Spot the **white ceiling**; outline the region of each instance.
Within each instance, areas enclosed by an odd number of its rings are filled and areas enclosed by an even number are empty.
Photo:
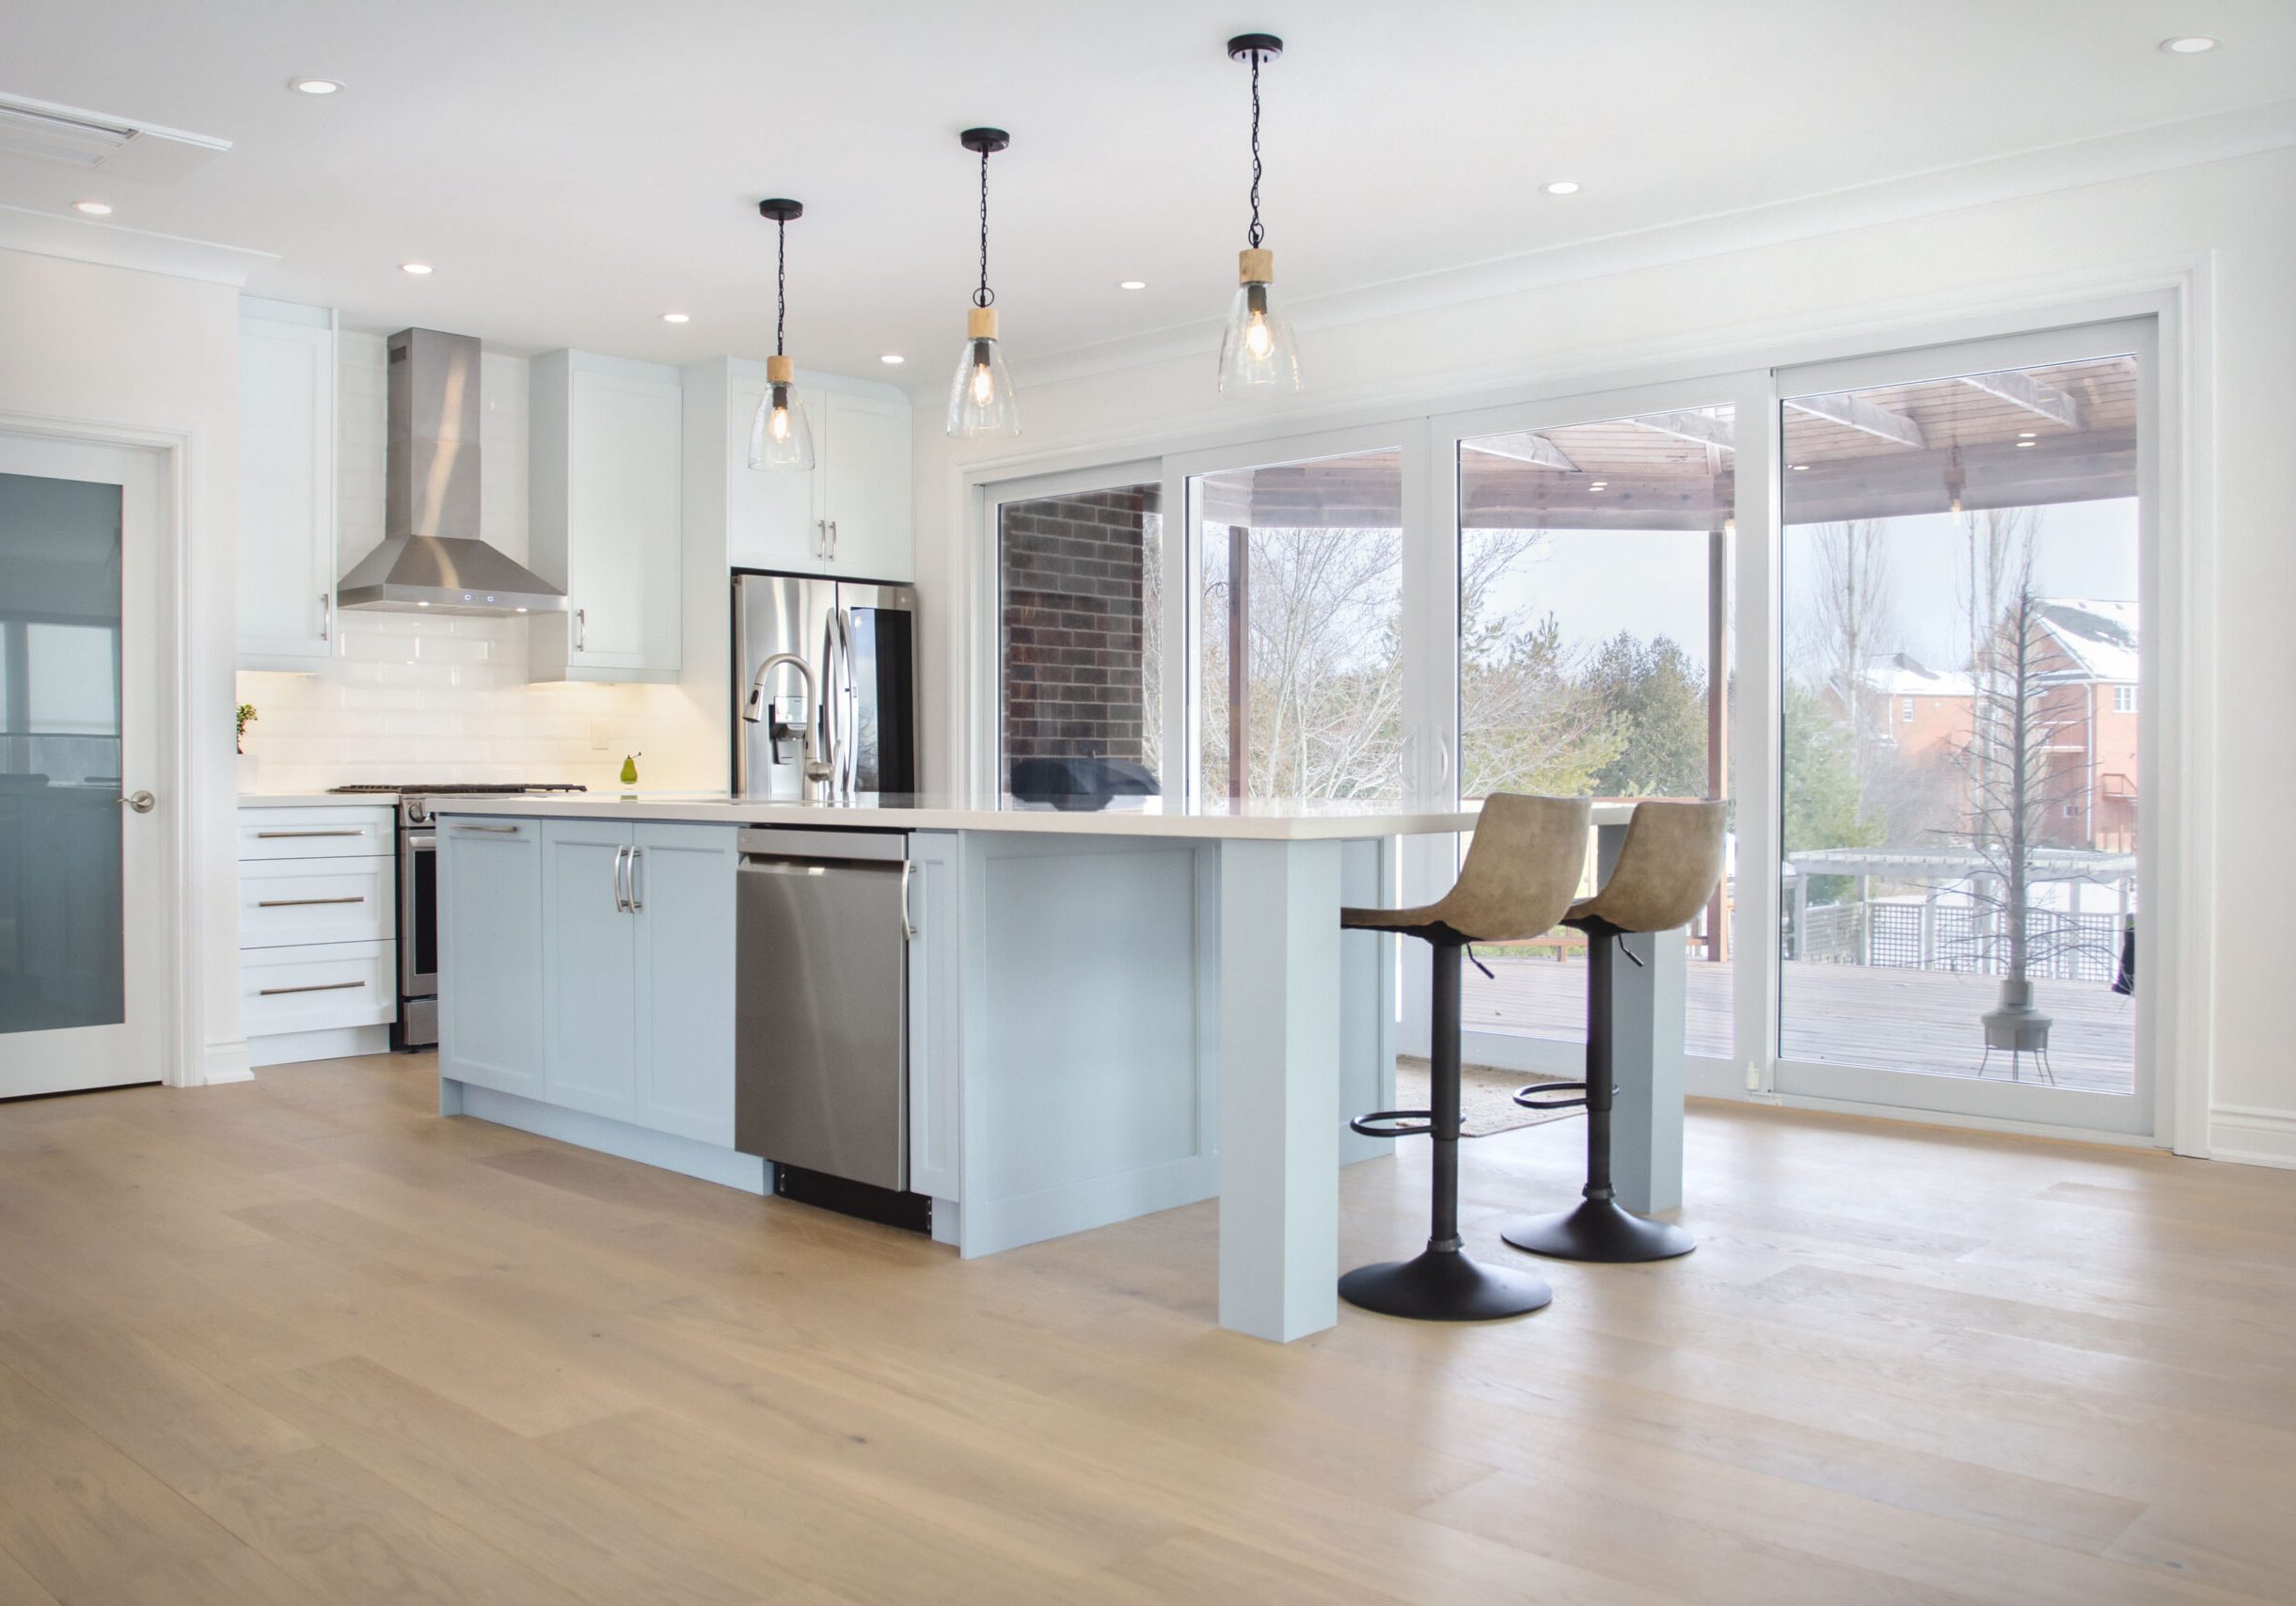
[[[105,224],[276,252],[249,290],[342,309],[350,327],[433,326],[523,351],[566,345],[664,361],[772,348],[771,235],[754,201],[788,194],[808,206],[791,231],[789,347],[802,366],[914,383],[952,362],[974,271],[974,164],[955,135],[974,122],[1008,127],[1015,145],[992,163],[992,276],[1015,362],[1212,320],[1225,309],[1245,219],[1247,79],[1222,41],[1249,27],[1282,33],[1290,50],[1265,72],[1265,215],[1284,292],[1301,299],[2286,100],[2296,82],[2296,7],[2286,0],[0,0],[0,90],[223,136],[232,151],[164,185],[0,156],[0,203],[60,214],[91,194],[117,208]],[[2217,34],[2225,47],[2193,57],[2161,53],[2163,37]],[[286,87],[305,73],[345,80],[340,95],[314,99]],[[1585,187],[1565,200],[1537,187],[1564,176]],[[436,265],[424,280],[397,271],[409,259]]]

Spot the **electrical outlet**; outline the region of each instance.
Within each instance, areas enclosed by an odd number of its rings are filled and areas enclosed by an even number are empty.
[[[590,746],[593,751],[610,751],[611,743],[611,728],[609,722],[597,719],[590,723]]]

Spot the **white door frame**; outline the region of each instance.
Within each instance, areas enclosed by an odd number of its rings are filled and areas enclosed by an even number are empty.
[[[193,438],[189,431],[158,430],[106,421],[52,416],[0,409],[0,437],[147,453],[157,459],[153,582],[159,598],[150,660],[157,678],[154,774],[149,781],[122,776],[131,788],[147,786],[160,797],[158,872],[150,895],[153,917],[158,920],[162,983],[159,1080],[170,1087],[198,1086],[211,1080],[244,1079],[245,1073],[205,1075],[205,997],[187,929],[199,913],[198,841],[207,810],[198,792],[188,742],[194,688],[199,684],[190,654],[186,472]]]

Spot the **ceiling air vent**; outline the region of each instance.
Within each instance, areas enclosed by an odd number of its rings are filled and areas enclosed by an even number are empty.
[[[176,177],[212,156],[231,149],[228,140],[18,96],[0,94],[0,158],[26,157],[134,178],[163,181]]]

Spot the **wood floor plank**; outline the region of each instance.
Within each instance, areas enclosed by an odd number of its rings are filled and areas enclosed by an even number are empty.
[[[431,1599],[832,1606],[916,1601],[1560,1602],[1614,1606],[1717,1602],[2296,1602],[2296,1383],[2285,1362],[2296,1317],[2296,1175],[2086,1146],[1695,1102],[1686,1131],[1694,1257],[1646,1267],[1543,1264],[1557,1301],[1523,1322],[1440,1328],[1343,1311],[1338,1328],[1282,1347],[1215,1329],[1217,1206],[1204,1203],[969,1264],[918,1236],[709,1185],[471,1120],[436,1117],[433,1060],[400,1055],[263,1071],[256,1083],[0,1105],[0,1604]],[[1582,1132],[1557,1124],[1478,1139],[1464,1151],[1463,1219],[1474,1253],[1528,1264],[1496,1238],[1505,1217],[1576,1192]],[[1424,1232],[1426,1152],[1409,1145],[1342,1178],[1342,1264],[1415,1249]]]
[[[198,1481],[187,1492],[201,1509],[276,1566],[329,1600],[452,1605],[480,1600],[510,1606],[563,1600],[562,1591],[464,1528],[325,1445]]]
[[[0,1361],[28,1380],[134,1461],[177,1487],[198,1475],[310,1447],[315,1441],[142,1336],[108,1325],[71,1321],[0,1332]]]
[[[229,1549],[231,1537],[180,1496],[11,1369],[0,1365],[0,1545],[46,1590],[62,1601],[138,1572]]]

